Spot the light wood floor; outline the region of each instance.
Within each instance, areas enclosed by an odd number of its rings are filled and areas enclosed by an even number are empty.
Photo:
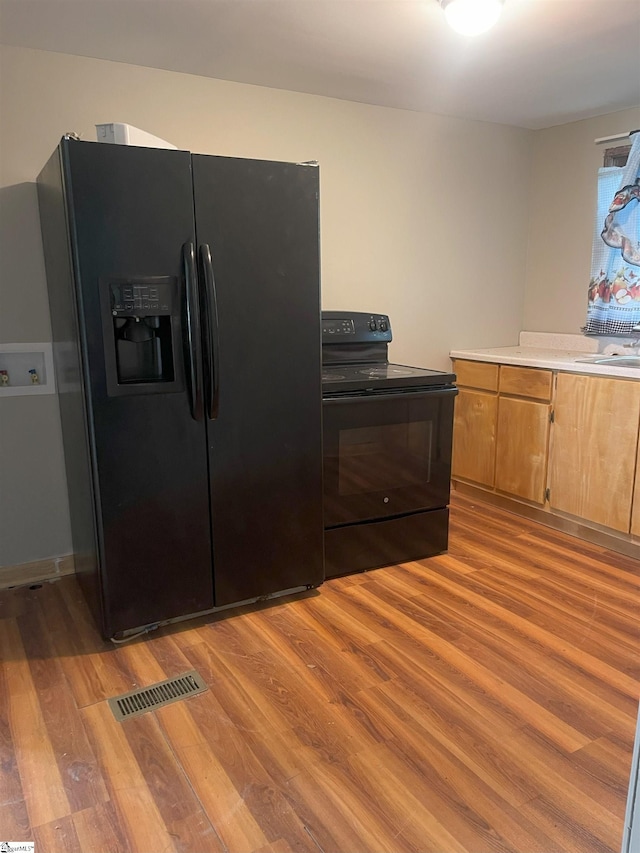
[[[319,591],[258,609],[182,624],[118,648],[99,640],[73,579],[0,593],[0,769],[2,773],[0,837],[15,841],[35,840],[37,853],[157,853],[161,851],[363,853],[518,851],[524,853],[619,851],[639,690],[638,627],[639,563],[457,495],[452,506],[450,554],[326,583]],[[120,724],[114,720],[105,698],[196,668],[211,687],[207,692]]]

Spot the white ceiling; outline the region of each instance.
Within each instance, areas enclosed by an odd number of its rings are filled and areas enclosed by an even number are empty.
[[[640,105],[640,0],[506,0],[501,20],[492,31],[474,39],[459,36],[450,30],[436,0],[177,0],[0,0],[0,41],[9,44],[111,60],[385,106],[430,112],[538,129]]]

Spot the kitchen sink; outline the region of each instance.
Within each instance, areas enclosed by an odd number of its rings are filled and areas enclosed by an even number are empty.
[[[623,367],[633,369],[640,369],[640,355],[617,355],[619,356],[597,357],[585,359],[577,359],[575,362],[596,364],[606,366],[610,366]]]

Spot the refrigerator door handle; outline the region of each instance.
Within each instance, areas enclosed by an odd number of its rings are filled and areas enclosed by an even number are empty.
[[[187,356],[189,380],[189,394],[191,415],[194,420],[200,420],[202,411],[202,393],[199,380],[198,358],[197,353],[199,318],[198,301],[198,292],[194,243],[188,242],[183,245],[182,250],[185,286],[186,329],[187,337]]]
[[[219,403],[219,336],[216,285],[213,270],[211,251],[208,244],[201,244],[199,249],[204,278],[205,333],[205,351],[208,370],[206,401],[207,416],[210,420],[214,420],[218,417]]]

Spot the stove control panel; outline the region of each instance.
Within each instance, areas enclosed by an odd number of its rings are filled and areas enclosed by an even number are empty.
[[[348,312],[322,311],[322,344],[341,343],[339,344],[376,342],[389,343],[392,339],[391,327],[388,315],[359,312]]]

